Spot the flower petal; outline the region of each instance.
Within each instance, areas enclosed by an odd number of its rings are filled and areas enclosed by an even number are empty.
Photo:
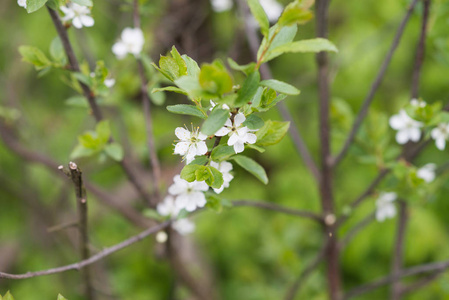
[[[231,134],[231,135],[227,143],[228,143],[229,146],[233,146],[237,141],[239,141],[240,138],[239,137],[236,133],[235,133]]]
[[[256,142],[257,138],[257,136],[256,135],[251,133],[247,133],[246,136],[246,143],[253,144]]]
[[[175,130],[175,135],[181,140],[186,141],[190,140],[191,136],[191,132],[186,129],[181,127],[177,127]]]
[[[187,142],[180,142],[175,145],[174,154],[185,155],[189,149],[190,144]]]
[[[205,142],[198,142],[197,145],[196,155],[202,155],[206,154],[208,150],[207,146]]]
[[[240,153],[244,151],[244,144],[241,142],[239,141],[237,142],[233,145],[235,153],[238,154],[236,153]]]
[[[223,136],[227,135],[230,131],[231,130],[226,127],[223,127],[217,131],[214,135],[217,136]]]
[[[234,122],[235,126],[238,127],[243,123],[246,119],[243,113],[237,113],[239,114],[235,115]]]

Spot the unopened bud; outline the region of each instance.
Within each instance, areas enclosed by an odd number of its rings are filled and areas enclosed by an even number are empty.
[[[69,162],[69,168],[73,170],[76,170],[77,168],[77,167],[76,163],[72,162]]]
[[[159,243],[165,243],[167,241],[168,237],[166,233],[167,232],[161,231],[157,233],[156,237],[156,241]]]
[[[325,217],[324,221],[327,226],[331,226],[332,225],[336,222],[336,218],[334,214],[329,214]]]

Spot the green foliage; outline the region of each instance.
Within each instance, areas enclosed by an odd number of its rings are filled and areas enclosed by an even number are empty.
[[[314,1],[306,0],[295,0],[288,5],[284,10],[277,23],[280,26],[290,26],[294,24],[302,24],[306,23],[312,19],[313,15],[309,9],[311,5],[312,5]]]
[[[219,145],[212,150],[211,155],[211,159],[218,162],[223,161],[228,159],[235,154],[235,152],[232,146],[223,145]]]
[[[281,141],[288,131],[291,122],[284,122],[274,121],[268,120],[261,129],[256,132],[257,140],[256,145],[264,147],[277,144]]]
[[[40,70],[51,67],[52,63],[42,51],[35,47],[29,46],[21,46],[20,48],[19,46],[19,51],[22,56],[23,61],[29,62],[35,66],[36,70]]]
[[[180,174],[181,178],[189,182],[198,181],[204,181],[210,186],[214,188],[220,188],[223,183],[223,174],[213,167],[195,164],[190,164],[185,166],[182,170]]]
[[[268,36],[269,25],[269,21],[267,16],[263,8],[259,2],[259,0],[248,0],[248,4],[252,14],[255,18],[259,24],[261,31],[264,36]]]
[[[187,65],[185,61],[181,56],[174,45],[170,53],[172,56],[161,56],[159,62],[159,67],[153,63],[153,66],[159,71],[168,79],[173,82],[177,79],[183,76],[188,74],[187,69],[188,71]]]
[[[338,50],[333,43],[326,39],[320,38],[315,38],[313,39],[303,40],[284,44],[271,49],[269,53],[271,57],[280,55],[286,53],[315,53],[323,51],[338,52]]]
[[[244,169],[246,170],[253,175],[263,183],[266,184],[268,183],[268,178],[265,171],[262,166],[260,166],[257,162],[250,158],[243,155],[236,155],[231,158],[233,160]]]
[[[216,60],[211,64],[203,64],[199,76],[199,83],[204,92],[208,94],[212,97],[220,97],[221,95],[231,91],[233,84],[233,80],[232,78],[221,61]]]
[[[3,296],[3,300],[14,300],[14,298],[9,291]],[[1,296],[0,294],[0,298],[1,300]]]
[[[216,106],[212,111],[208,118],[207,119],[203,124],[201,128],[201,132],[204,134],[209,136],[214,134],[221,128],[222,128],[226,121],[229,117],[229,111],[224,109],[218,108],[218,106]]]
[[[207,118],[207,114],[200,108],[198,106],[181,104],[179,104],[175,105],[167,106],[167,110],[173,113],[178,114],[182,114],[189,115],[205,119]]]
[[[45,5],[48,0],[26,0],[27,7],[26,8],[28,13],[32,13],[38,10]]]
[[[237,94],[237,98],[235,101],[235,106],[239,107],[249,102],[257,92],[260,80],[260,75],[258,71],[253,71],[255,72],[250,73],[244,82],[242,88],[240,88]]]
[[[58,294],[57,300],[67,300],[65,297],[60,294]]]
[[[298,89],[291,85],[281,81],[273,79],[268,79],[270,80],[264,80],[260,82],[260,85],[263,86],[270,88],[280,93],[282,93],[288,95],[297,95],[301,92]]]
[[[252,130],[256,130],[262,128],[260,127],[264,126],[264,122],[261,118],[254,114],[250,114],[252,115],[247,116],[246,120],[242,124]]]
[[[70,0],[74,3],[84,6],[93,6],[93,4],[92,0]]]

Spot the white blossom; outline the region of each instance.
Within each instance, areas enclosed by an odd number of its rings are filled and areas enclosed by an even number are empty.
[[[417,98],[414,98],[410,100],[410,104],[413,106],[417,107],[421,107],[421,108],[426,106],[427,105],[425,101],[416,99]]]
[[[26,0],[18,0],[17,3],[20,7],[27,8]]]
[[[211,108],[208,110],[212,110],[216,105],[216,103],[214,101],[210,100]],[[230,110],[230,108],[227,104],[223,104],[222,107],[222,109],[229,110]]]
[[[398,131],[396,135],[396,141],[400,144],[405,144],[410,140],[415,142],[419,141],[421,135],[421,131],[420,129],[424,124],[415,120],[414,120],[408,116],[406,112],[402,108],[397,115],[394,115],[390,118],[389,123],[392,128]]]
[[[207,191],[209,187],[204,181],[198,182],[199,181],[188,182],[180,177],[180,175],[176,175],[174,178],[174,183],[169,187],[168,192],[172,195],[176,196],[175,204],[179,210],[184,209],[190,212],[195,210],[198,207],[202,207],[206,204],[206,200],[205,196],[203,192]]]
[[[172,228],[175,229],[179,234],[183,235],[186,235],[191,233],[194,232],[195,228],[195,224],[191,221],[190,220],[185,218],[186,219],[181,219],[174,222],[173,221]]]
[[[396,213],[396,208],[393,202],[395,201],[397,197],[396,193],[392,192],[383,192],[381,193],[380,193],[379,197],[376,201],[376,217],[377,221],[382,222],[386,219],[392,218],[395,217]]]
[[[158,213],[163,216],[169,216],[176,217],[179,213],[181,209],[178,208],[175,204],[175,200],[173,196],[169,195],[167,196],[166,196],[162,202],[158,203],[157,207],[156,208]]]
[[[431,133],[431,137],[435,140],[436,147],[440,150],[444,150],[446,145],[446,141],[449,137],[449,123],[440,123],[436,128],[432,129]]]
[[[166,233],[167,232],[161,231],[156,234],[156,241],[159,243],[165,243],[167,241],[168,237]]]
[[[195,156],[200,155],[204,155],[208,150],[207,146],[205,142],[207,136],[200,132],[199,133],[199,128],[193,129],[192,132],[182,127],[178,127],[175,131],[175,135],[179,138],[179,142],[175,145],[174,154],[178,154],[182,156],[186,159],[187,164],[193,160]]]
[[[141,52],[143,48],[144,42],[144,36],[142,30],[139,28],[126,28],[122,31],[120,40],[114,44],[112,48],[112,52],[116,55],[118,59],[122,59],[128,54],[132,54],[137,57]]]
[[[232,164],[229,162],[224,161],[222,162],[216,163],[218,162],[211,161],[210,166],[215,168],[222,173],[223,177],[223,182],[222,186],[218,189],[214,188],[213,189],[217,194],[221,193],[224,189],[225,188],[229,187],[230,180],[231,182],[234,177],[230,172],[233,168]]]
[[[214,134],[217,136],[221,136],[230,135],[228,142],[227,142],[229,146],[233,146],[235,153],[243,152],[245,143],[249,144],[253,144],[257,141],[257,136],[251,132],[258,130],[251,130],[247,127],[242,125],[242,124],[246,119],[242,113],[238,113],[234,118],[234,122],[232,123],[231,119],[226,120],[225,125]]]
[[[75,3],[69,3],[68,6],[60,6],[60,10],[65,14],[62,18],[63,21],[66,22],[71,20],[74,27],[79,29],[83,27],[90,27],[94,25],[94,19],[90,15],[91,12],[89,8],[85,6],[79,5]]]
[[[433,181],[434,180],[436,176],[435,171],[437,166],[433,163],[429,163],[425,165],[417,170],[417,177],[421,178],[427,182],[429,183]]]
[[[106,87],[110,88],[114,86],[116,81],[115,80],[114,78],[108,78],[104,80],[104,83]]]
[[[230,10],[233,6],[233,0],[212,0],[210,1],[212,9],[212,10],[218,13]]]

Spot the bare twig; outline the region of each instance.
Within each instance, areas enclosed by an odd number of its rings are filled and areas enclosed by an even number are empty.
[[[282,117],[285,121],[289,121],[291,125],[289,129],[289,133],[295,146],[295,149],[302,158],[305,164],[318,183],[320,180],[320,173],[304,141],[296,123],[284,103],[281,102],[276,105]],[[248,16],[248,7],[244,0],[238,0],[239,9],[241,14],[245,21],[245,29],[246,35],[250,48],[255,60],[257,59],[257,54],[260,43],[260,41],[255,30],[254,26],[251,25],[251,20]],[[264,79],[268,79],[272,78],[271,70],[267,64],[262,64],[260,67],[261,77]]]
[[[400,293],[401,296],[405,295],[414,291],[420,289],[428,284],[430,284],[444,273],[444,271],[439,271],[441,272],[436,272],[412,283],[407,286],[402,286]]]
[[[85,260],[80,261],[76,263],[71,264],[55,268],[34,272],[29,272],[22,274],[11,274],[0,272],[0,278],[11,279],[23,279],[54,274],[59,273],[65,272],[71,270],[80,270],[122,249],[126,248],[135,243],[140,241],[145,238],[163,229],[168,227],[171,223],[171,221],[166,221],[155,226],[149,228],[140,233],[125,240],[113,246],[107,248]]]
[[[287,300],[293,300],[297,294],[304,283],[304,282],[320,264],[322,262],[328,246],[326,242],[318,253],[314,259],[303,271],[288,291],[284,299]]]
[[[143,63],[141,58],[137,58],[138,70],[141,82],[141,87],[142,103],[145,121],[145,125],[147,138],[147,143],[149,154],[149,160],[152,170],[153,188],[154,199],[152,199],[152,205],[156,205],[159,201],[160,195],[160,183],[161,173],[159,160],[158,158],[154,141],[153,126],[151,111],[150,100],[147,87],[148,81],[146,77]],[[134,0],[133,5],[133,20],[135,28],[141,28],[141,25],[138,0]]]
[[[371,283],[363,285],[359,287],[355,288],[347,293],[343,298],[343,300],[349,299],[356,296],[363,294],[378,288],[384,285],[387,285],[402,278],[416,275],[426,273],[440,273],[447,270],[449,267],[449,261],[444,261],[442,262],[432,263],[420,265],[406,269],[404,269],[399,273],[394,275],[392,274],[386,276],[380,279],[376,280]]]
[[[404,242],[405,232],[406,228],[408,219],[407,208],[407,203],[400,199],[399,204],[399,213],[397,231],[395,240],[393,257],[392,264],[391,274],[397,274],[401,272],[403,261]],[[400,281],[393,281],[391,288],[391,300],[399,300],[401,297],[401,285]]]
[[[370,90],[365,99],[355,121],[340,153],[335,157],[334,161],[334,165],[338,164],[342,160],[346,154],[356,135],[368,111],[375,94],[382,81],[390,62],[397,47],[399,43],[407,23],[415,7],[419,0],[414,0],[409,6],[406,13],[399,26],[395,36],[388,52],[374,81],[371,86]]]
[[[249,200],[238,200],[232,201],[233,207],[255,207],[279,212],[290,215],[302,217],[312,219],[318,222],[322,223],[323,219],[320,215],[307,211],[298,210],[284,207],[276,204],[266,202]]]

